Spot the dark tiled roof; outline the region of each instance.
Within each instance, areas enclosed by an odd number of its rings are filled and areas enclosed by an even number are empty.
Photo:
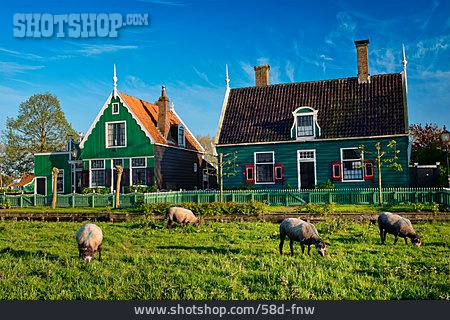
[[[290,136],[290,130],[293,124],[293,117],[292,112],[299,107],[308,106],[318,110],[318,123],[321,128],[321,139],[402,134],[406,132],[402,84],[402,74],[371,75],[370,83],[358,84],[358,77],[341,79],[273,85],[262,87],[254,87],[231,89],[220,133],[219,144],[225,144],[292,140]]]

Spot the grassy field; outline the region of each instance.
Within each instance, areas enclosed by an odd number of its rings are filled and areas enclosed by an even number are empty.
[[[162,222],[142,220],[120,224],[98,223],[105,235],[102,263],[97,261],[87,264],[79,260],[75,238],[75,234],[81,223],[9,221],[0,222],[0,299],[230,299],[450,299],[450,260],[449,255],[450,223],[418,224],[415,229],[423,236],[424,245],[419,248],[404,244],[403,238],[393,247],[393,236],[388,236],[388,245],[380,245],[377,226],[337,220],[330,220],[316,225],[325,240],[331,243],[327,250],[328,256],[323,258],[313,251],[310,256],[301,254],[300,246],[295,244],[295,257],[278,254],[278,225],[270,223],[206,223],[197,229],[192,226],[167,230]],[[285,242],[285,254],[290,250]]]

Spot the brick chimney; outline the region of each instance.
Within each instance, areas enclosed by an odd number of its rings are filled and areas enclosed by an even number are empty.
[[[363,83],[370,82],[369,68],[368,61],[368,48],[369,40],[358,40],[354,42],[356,47],[357,55],[358,77],[358,83]]]
[[[169,100],[167,96],[166,95],[166,91],[165,86],[162,86],[162,92],[160,97],[156,103],[155,103],[158,107],[158,112],[157,127],[163,136],[167,139],[169,134],[170,128],[169,107]]]
[[[263,65],[259,66],[254,66],[255,74],[256,86],[265,86],[269,85],[269,74],[270,66],[268,65]]]

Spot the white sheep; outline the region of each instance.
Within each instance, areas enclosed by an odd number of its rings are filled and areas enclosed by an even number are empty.
[[[192,223],[196,226],[200,225],[199,224],[199,219],[194,215],[192,211],[184,208],[178,207],[172,207],[167,209],[166,215],[168,219],[167,229],[168,228],[172,228],[172,226],[173,222],[177,222],[183,225],[188,225],[186,224]]]
[[[290,247],[291,255],[294,255],[293,244],[294,241],[300,242],[302,250],[302,253],[304,253],[304,246],[307,245],[308,247],[308,254],[310,254],[310,245],[314,244],[317,251],[321,256],[325,256],[326,250],[326,245],[324,241],[319,237],[317,230],[314,225],[308,222],[295,218],[287,218],[282,221],[280,225],[280,242],[279,246],[280,254],[282,253],[285,237],[288,236],[290,240]]]
[[[84,224],[78,231],[76,235],[76,239],[78,244],[79,255],[84,261],[89,262],[93,259],[94,254],[98,251],[99,255],[99,261],[102,261],[101,254],[101,249],[103,237],[103,234],[101,230],[97,225],[93,224]]]
[[[417,246],[421,246],[421,241],[419,237],[416,233],[413,228],[410,220],[403,217],[399,215],[388,212],[384,212],[378,216],[378,224],[380,231],[381,244],[384,244],[386,239],[386,234],[389,233],[395,235],[394,244],[395,245],[399,237],[403,237],[405,240],[405,244],[407,244],[407,238],[410,238],[412,243]]]

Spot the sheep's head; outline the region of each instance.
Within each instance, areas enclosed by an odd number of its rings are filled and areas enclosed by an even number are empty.
[[[200,223],[200,219],[198,218],[197,217],[194,223],[195,226],[198,227],[199,227]]]
[[[420,239],[417,235],[415,238],[411,239],[412,243],[416,246],[420,247],[422,244]]]
[[[325,242],[321,241],[317,241],[319,242],[316,242],[315,246],[317,251],[321,256],[325,256],[326,252],[326,246]]]
[[[83,247],[79,249],[80,251],[80,255],[81,257],[84,261],[89,263],[93,259],[94,251],[89,247]]]

